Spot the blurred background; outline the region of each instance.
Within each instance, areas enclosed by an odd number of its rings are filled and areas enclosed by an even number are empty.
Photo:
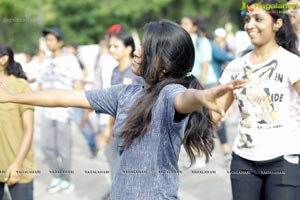
[[[196,17],[204,23],[208,33],[213,31],[218,27],[225,27],[226,23],[231,30],[226,30],[233,33],[243,28],[243,21],[240,16],[241,0],[143,0],[77,0],[79,1],[69,0],[58,1],[52,0],[0,0],[0,41],[5,41],[6,45],[13,47],[15,52],[27,52],[39,47],[38,41],[41,36],[40,32],[44,27],[55,26],[60,27],[64,33],[66,39],[65,43],[76,41],[77,45],[95,44],[106,33],[107,29],[111,24],[120,23],[128,30],[137,30],[139,33],[145,22],[166,18],[178,22],[182,16],[188,15]]]

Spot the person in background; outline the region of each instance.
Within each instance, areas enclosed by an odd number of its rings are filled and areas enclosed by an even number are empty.
[[[207,85],[215,85],[218,81],[214,73],[213,67],[211,66],[212,54],[212,48],[209,41],[207,37],[198,33],[198,20],[195,18],[190,16],[186,16],[181,19],[181,25],[190,35],[193,41],[196,53],[195,62],[192,72],[193,75],[198,78],[198,79],[200,83],[203,87],[207,87]]]
[[[22,104],[6,103],[4,104],[0,104],[0,178],[0,199],[2,199],[4,192],[4,186],[7,184],[12,200],[33,200],[34,177],[35,177],[36,166],[32,143],[33,139],[34,107]],[[0,44],[0,82],[4,85],[11,91],[15,93],[30,93],[31,91],[29,84],[28,85],[26,75],[22,69],[21,65],[14,60],[14,53],[10,47]]]
[[[118,66],[118,63],[113,57],[109,51],[109,38],[114,34],[120,33],[124,33],[126,32],[124,27],[120,24],[112,24],[108,29],[103,39],[100,40],[99,45],[99,52],[96,61],[95,70],[95,74],[94,89],[103,89],[111,86],[111,78],[113,69]],[[109,115],[105,114],[99,114],[99,128],[98,132],[103,133],[107,124],[109,119]],[[82,120],[84,121],[87,117],[89,112],[86,112]],[[106,139],[102,139],[102,143],[107,143],[107,141],[103,141]]]
[[[99,149],[98,149],[95,137],[95,131],[89,118],[87,118],[82,124],[82,119],[85,112],[85,110],[80,108],[73,108],[73,112],[72,116],[74,121],[80,129],[81,132],[84,136],[88,143],[91,156],[89,157],[94,158],[97,156]],[[74,42],[66,46],[68,52],[75,56],[76,57],[81,69],[83,77],[83,86],[85,89],[85,79],[87,75],[87,70],[81,61],[78,56],[78,47]]]
[[[41,112],[42,116],[41,125],[41,147],[46,159],[52,179],[47,191],[51,193],[57,192],[68,193],[74,190],[74,185],[71,181],[72,167],[71,161],[72,157],[71,112],[70,108],[44,108]],[[51,51],[52,55],[44,62],[41,74],[37,80],[38,84],[37,91],[43,91],[53,89],[82,89],[82,85],[81,82],[83,78],[79,63],[74,55],[62,52],[62,47],[64,43],[64,35],[59,28],[53,27],[55,28],[48,28],[43,30],[42,33],[46,40],[47,48]]]
[[[233,56],[234,54],[232,50],[230,48],[228,44],[226,39],[227,33],[225,29],[223,28],[217,28],[213,33],[214,39],[213,37],[213,41],[229,55],[229,56]]]
[[[294,5],[294,8],[290,8],[288,11],[289,16],[293,27],[294,32],[296,33],[297,39],[296,43],[298,47],[298,51],[300,52],[300,0],[288,0],[287,5]]]
[[[38,57],[36,58],[34,52],[30,52],[25,54],[26,58],[25,64],[23,65],[23,69],[26,74],[29,83],[32,90],[36,90],[38,83],[37,85],[36,80],[39,75],[41,71],[41,63],[43,62],[42,58]],[[40,53],[39,51],[38,53]]]

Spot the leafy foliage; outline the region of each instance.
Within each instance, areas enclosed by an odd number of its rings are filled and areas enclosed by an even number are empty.
[[[207,28],[208,32],[219,26],[223,26],[228,20],[234,24],[241,24],[239,13],[241,2],[240,0],[225,0],[227,1],[218,0],[142,0],[138,1],[134,0],[80,0],[76,1],[72,0],[54,1],[56,0],[28,0],[24,1],[20,0],[0,0],[0,41],[12,47],[15,51],[24,52],[29,51],[38,47],[38,40],[41,35],[41,30],[45,27],[50,27],[55,26],[61,28],[65,35],[66,39],[66,43],[73,42],[80,44],[86,44],[97,43],[100,38],[106,33],[108,27],[115,23],[120,23],[124,25],[125,29],[129,31],[134,28],[139,29],[148,21],[166,18],[178,22],[181,17],[187,15],[196,16],[204,22]]]

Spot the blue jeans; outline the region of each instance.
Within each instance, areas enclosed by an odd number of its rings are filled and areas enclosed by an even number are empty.
[[[90,150],[92,153],[96,152],[97,148],[95,137],[91,124],[91,123],[88,119],[85,123],[85,127],[83,128],[80,127],[80,123],[83,115],[84,113],[84,109],[78,108],[74,108],[73,111],[73,118],[75,122],[78,126],[83,134],[88,143]]]
[[[221,143],[221,144],[225,144],[228,143],[227,135],[226,130],[226,123],[223,121],[222,120],[220,127],[218,127],[217,132],[219,139]]]
[[[33,200],[33,181],[29,183],[20,183],[10,186],[9,187],[9,192],[11,196],[12,200]],[[0,200],[2,200],[4,192],[4,183],[0,182]]]

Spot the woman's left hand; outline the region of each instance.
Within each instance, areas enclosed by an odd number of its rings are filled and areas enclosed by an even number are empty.
[[[201,101],[203,105],[209,109],[218,113],[223,117],[224,117],[225,113],[224,109],[223,109],[218,106],[217,99],[228,93],[230,91],[241,88],[245,86],[247,82],[248,81],[243,79],[239,79],[237,80],[231,81],[230,83],[222,85],[219,85],[210,89],[203,90],[204,94],[199,95],[199,98],[201,98]]]

